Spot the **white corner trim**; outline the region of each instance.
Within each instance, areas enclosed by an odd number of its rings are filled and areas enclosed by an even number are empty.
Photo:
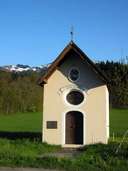
[[[105,88],[106,94],[106,134],[108,140],[109,137],[109,94],[107,86],[106,85],[106,90]]]
[[[66,116],[66,115],[68,112],[75,111],[81,112],[81,113],[83,116],[83,145],[87,144],[86,143],[86,116],[84,111],[80,109],[71,109],[73,110],[70,109],[68,110],[67,110],[63,113],[62,114],[62,120],[61,135],[61,144],[63,145],[67,144],[65,143],[65,139],[66,131],[65,133],[66,126],[65,128],[66,122],[66,118],[65,120]]]

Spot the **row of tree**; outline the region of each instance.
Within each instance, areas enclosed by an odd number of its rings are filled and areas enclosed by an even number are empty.
[[[128,108],[128,64],[124,63],[116,62],[112,62],[106,61],[108,62],[101,62],[97,64],[98,68],[105,74],[108,80],[108,85],[110,96],[110,105],[113,107]]]
[[[12,113],[23,112],[30,112],[41,111],[42,107],[42,89],[36,84],[38,77],[39,79],[39,74],[35,72],[31,72],[15,73],[5,72],[1,71],[0,74],[0,113],[8,114]]]
[[[37,85],[37,81],[42,74],[46,71],[39,72],[27,71],[28,72],[15,73],[0,71],[0,113],[8,114],[20,112],[31,112],[42,111],[42,89],[41,87]],[[103,62],[97,63],[98,68],[106,75],[109,81],[108,88],[109,86],[110,96],[110,103],[112,107],[128,107],[128,64],[124,64],[112,62],[106,61],[108,62]]]

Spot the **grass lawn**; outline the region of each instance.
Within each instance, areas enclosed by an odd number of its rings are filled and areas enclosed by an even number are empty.
[[[0,166],[23,167],[34,167],[56,169],[60,170],[62,169],[68,171],[101,171],[127,171],[128,169],[128,146],[125,142],[123,143],[121,149],[117,152],[119,153],[115,153],[116,150],[119,145],[119,143],[115,142],[111,142],[107,145],[100,144],[92,145],[85,146],[79,154],[75,157],[67,158],[69,157],[64,157],[60,158],[52,156],[49,156],[49,153],[52,153],[61,151],[61,147],[59,146],[53,146],[37,141],[31,141],[26,139],[22,140],[15,140],[0,139]],[[42,157],[40,157],[44,154],[46,154]]]
[[[61,146],[55,146],[49,145],[38,140],[20,139],[14,140],[0,139],[0,166],[23,167],[39,167],[55,169],[61,170],[62,169],[68,171],[85,171],[83,170],[89,171],[93,170],[94,171],[128,171],[128,139],[125,140],[122,145],[118,152],[119,153],[115,153],[117,148],[119,147],[120,139],[121,138],[117,138],[113,143],[111,139],[109,144],[105,145],[101,144],[91,145],[85,146],[81,153],[78,156],[70,158],[62,157],[64,158],[58,158],[53,156],[49,156],[49,153],[57,152],[61,150]],[[19,131],[28,132],[41,132],[42,118],[42,113],[18,113],[20,114],[8,115],[0,115],[0,131],[11,131],[11,132],[15,131],[21,132]],[[128,110],[116,109],[111,109],[110,114],[110,131],[115,133],[115,135],[122,136],[128,128]],[[44,154],[44,157],[40,157]]]
[[[21,132],[19,131],[26,132],[41,132],[42,122],[42,113],[18,113],[20,114],[6,115],[0,115],[0,131],[8,131],[12,132],[15,131]],[[128,109],[111,109],[110,112],[110,133],[111,137],[114,131],[115,136],[120,136],[122,137],[124,133],[128,128]]]
[[[126,131],[127,129],[128,131],[128,109],[111,109],[110,112],[110,133],[111,137],[114,131],[114,135],[120,137],[124,136],[123,135]]]
[[[20,132],[41,132],[42,126],[42,113],[38,113],[38,112],[36,113],[22,113],[7,115],[2,115],[1,113],[0,118],[0,131],[5,131],[14,132],[12,131],[17,132],[15,131]]]

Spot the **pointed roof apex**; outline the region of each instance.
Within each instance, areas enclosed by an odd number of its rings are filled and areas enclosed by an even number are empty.
[[[70,50],[74,50],[74,52],[76,52],[80,57],[83,61],[83,62],[87,62],[88,64],[88,66],[89,64],[97,75],[98,73],[98,75],[102,81],[104,81],[107,85],[108,81],[106,77],[97,67],[93,61],[91,61],[87,55],[75,44],[73,40],[72,39],[69,43],[63,50],[60,54],[53,62],[48,69],[45,75],[41,77],[38,83],[38,84],[42,86],[44,84],[46,84],[49,78],[56,69],[60,62],[64,59],[66,55]]]
[[[69,44],[73,44],[74,43],[72,39],[69,43]]]

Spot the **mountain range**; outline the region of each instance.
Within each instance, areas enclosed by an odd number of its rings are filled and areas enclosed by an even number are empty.
[[[0,70],[10,72],[16,72],[31,71],[40,72],[42,70],[46,70],[50,65],[51,64],[37,66],[33,66],[33,67],[28,65],[18,64],[16,65],[10,65],[0,66]]]

